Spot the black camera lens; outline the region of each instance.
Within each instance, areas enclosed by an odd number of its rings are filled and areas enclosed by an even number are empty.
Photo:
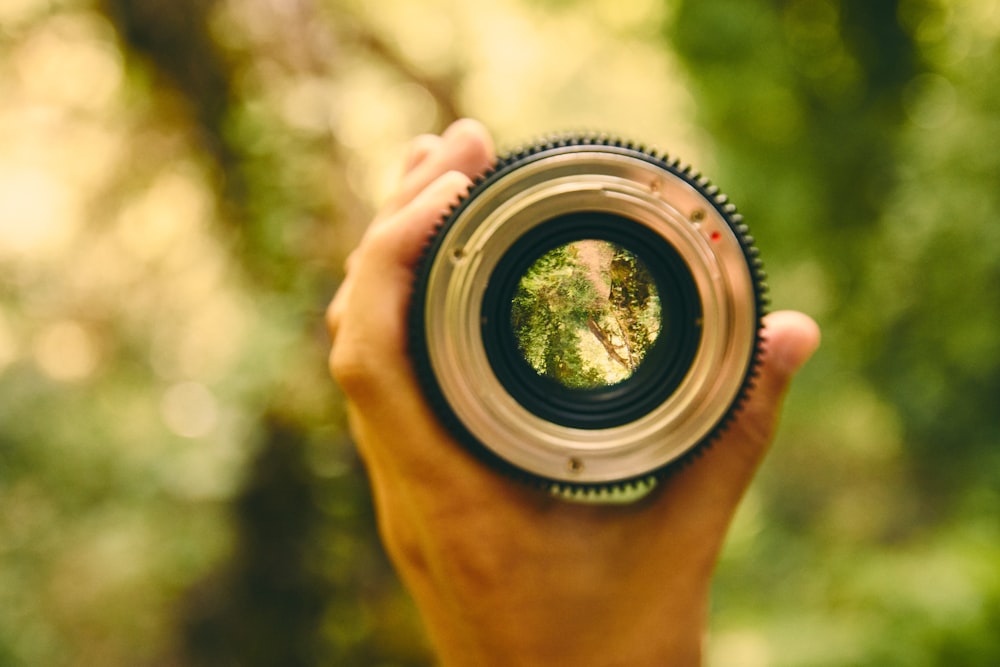
[[[648,484],[710,442],[739,407],[758,361],[765,286],[755,246],[735,209],[705,180],[679,164],[626,143],[593,136],[568,136],[542,142],[501,158],[446,217],[416,269],[410,316],[410,348],[417,373],[431,406],[459,440],[497,467],[563,492],[615,489]]]

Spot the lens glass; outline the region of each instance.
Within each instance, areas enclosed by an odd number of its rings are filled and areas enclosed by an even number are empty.
[[[657,285],[647,267],[630,250],[609,241],[586,239],[565,244],[548,251],[534,262],[520,278],[511,305],[511,325],[520,352],[526,362],[538,375],[550,378],[569,389],[596,389],[623,382],[632,376],[664,327]]]

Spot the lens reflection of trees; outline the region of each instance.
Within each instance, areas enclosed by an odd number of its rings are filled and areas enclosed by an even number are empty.
[[[556,380],[568,388],[585,389],[614,384],[630,377],[660,332],[660,300],[651,276],[645,266],[629,251],[606,241],[582,240],[553,249],[537,260],[522,277],[512,302],[512,325],[521,353],[536,372]]]

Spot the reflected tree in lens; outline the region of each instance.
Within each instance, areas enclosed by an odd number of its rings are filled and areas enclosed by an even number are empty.
[[[655,284],[647,268],[633,253],[613,243],[597,240],[581,240],[555,248],[538,259],[522,276],[512,302],[512,325],[520,351],[529,365],[539,374],[556,380],[568,388],[591,389],[624,381],[630,377],[658,336],[661,326],[661,306]]]

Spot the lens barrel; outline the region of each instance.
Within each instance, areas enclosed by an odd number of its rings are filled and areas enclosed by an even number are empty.
[[[461,443],[498,469],[563,493],[615,490],[648,485],[710,443],[739,409],[750,388],[760,354],[766,286],[756,246],[737,211],[717,189],[685,165],[638,146],[601,135],[566,135],[540,141],[500,158],[447,215],[417,264],[409,316],[410,352],[421,385],[436,414]]]

